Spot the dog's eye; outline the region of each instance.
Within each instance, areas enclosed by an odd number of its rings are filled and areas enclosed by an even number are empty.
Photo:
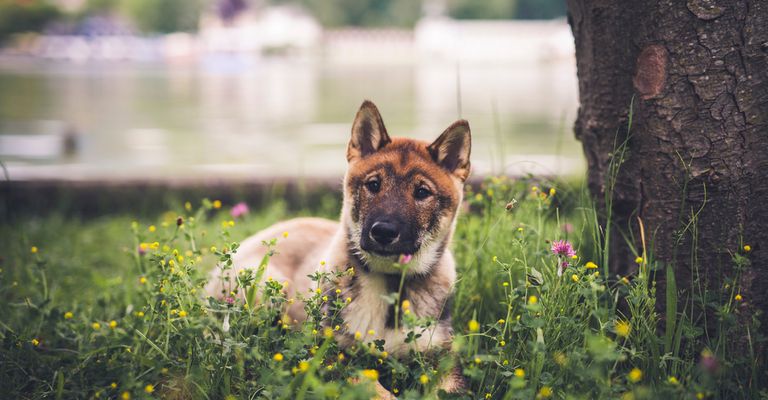
[[[379,191],[380,187],[380,182],[377,180],[370,180],[372,181],[368,181],[365,185],[368,190],[372,193],[376,193]]]
[[[424,199],[428,197],[432,194],[427,188],[423,187],[418,187],[414,193],[414,197],[419,200]]]

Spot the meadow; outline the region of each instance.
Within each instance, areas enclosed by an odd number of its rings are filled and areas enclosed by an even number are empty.
[[[231,283],[232,296],[221,300],[205,298],[202,289],[211,268],[229,268],[238,241],[278,220],[311,212],[290,209],[279,198],[263,209],[253,210],[211,199],[182,199],[152,216],[113,215],[82,220],[59,212],[16,219],[0,227],[0,392],[3,398],[95,398],[128,399],[157,398],[232,399],[371,399],[374,380],[379,380],[399,398],[535,399],[766,398],[768,394],[754,349],[763,341],[753,324],[738,323],[743,302],[736,275],[717,288],[689,295],[672,283],[657,291],[656,278],[662,274],[673,278],[671,267],[654,261],[652,248],[631,247],[636,256],[629,276],[613,276],[608,269],[605,216],[598,215],[581,184],[530,178],[513,180],[499,176],[467,190],[464,207],[453,242],[459,276],[452,308],[455,336],[453,351],[447,354],[415,354],[399,360],[381,350],[381,343],[361,341],[352,348],[340,349],[332,335],[344,325],[330,314],[344,307],[347,300],[312,291],[297,298],[285,298],[282,283],[270,279],[258,286],[264,269],[257,266]],[[458,364],[466,380],[467,392],[458,396],[438,393],[440,378]],[[405,303],[400,305],[405,328],[414,338],[435,321],[412,318]],[[304,300],[310,318],[304,323],[283,319],[284,305]],[[750,244],[732,252],[736,272],[749,268]],[[336,219],[340,203],[333,199],[312,210],[312,214]],[[692,309],[706,310],[716,322],[703,325]],[[266,244],[279,253],[281,236]],[[664,311],[656,307],[659,298],[666,300]],[[318,283],[334,277],[317,275]]]

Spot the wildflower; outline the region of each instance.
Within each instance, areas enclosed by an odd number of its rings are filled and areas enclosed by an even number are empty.
[[[144,390],[146,393],[150,393],[150,394],[154,392],[154,386],[151,384],[149,384],[145,386]]]
[[[492,397],[491,393],[488,393],[488,391],[485,395],[485,399],[491,399]]]
[[[116,389],[118,385],[117,384],[116,382],[112,382],[110,385],[110,386],[112,389]]]
[[[235,298],[231,296],[227,296],[226,298],[225,296],[225,302],[230,305],[234,304],[235,300]]]
[[[124,400],[129,400],[131,399],[131,395],[130,392],[126,391],[124,391],[121,395],[121,399]]]
[[[155,241],[149,245],[150,249],[154,250],[158,250],[160,246],[159,242]]]
[[[379,374],[377,370],[373,369],[364,369],[362,372],[363,377],[364,377],[372,381],[377,381],[379,377]]]
[[[398,259],[398,263],[402,265],[408,264],[412,259],[413,258],[412,254],[401,254]]]
[[[633,383],[637,383],[638,382],[642,379],[643,375],[643,371],[637,368],[633,368],[629,373],[627,376],[629,381]]]
[[[597,269],[598,267],[598,265],[591,261],[590,261],[586,263],[585,266],[586,269]]]
[[[345,299],[346,303],[350,303],[352,300],[352,298],[350,297],[348,297]]]
[[[33,245],[30,249],[30,251],[33,255],[34,254],[38,253],[38,247],[34,246]]]
[[[137,249],[138,254],[140,255],[144,255],[146,252],[148,248],[148,244],[146,243],[140,243]]]
[[[356,331],[354,334],[355,341],[356,340],[360,340],[362,336],[362,335],[360,331]]]
[[[339,353],[337,357],[338,361],[340,362],[344,360],[345,359],[345,355],[343,353]]]
[[[326,338],[331,338],[333,335],[333,331],[331,328],[327,327],[323,329],[323,336]]]
[[[643,263],[644,260],[643,257],[638,256],[635,260],[635,263],[639,264]]]
[[[474,360],[475,363],[479,365],[480,363],[481,365],[482,361],[479,357],[475,357]]]
[[[551,246],[551,250],[553,254],[560,256],[565,256],[569,258],[576,254],[575,250],[574,250],[572,245],[568,241],[562,240],[553,241]]]
[[[473,319],[468,322],[468,327],[470,332],[478,332],[480,328],[480,324],[475,320]]]
[[[483,200],[483,195],[479,193],[475,195],[475,200],[479,202]]]
[[[146,284],[148,280],[147,279],[146,277],[142,276],[141,278],[140,276],[139,283],[142,284]]]
[[[561,230],[566,233],[572,233],[574,232],[574,228],[573,224],[569,223],[565,223],[561,226]]]
[[[735,300],[739,302],[743,301],[743,298],[741,294],[737,294],[736,296],[735,294],[734,300]]]
[[[492,258],[492,262],[496,263],[498,261],[498,257],[494,255]]]
[[[99,330],[101,327],[100,323],[96,322],[94,322],[93,324],[92,322],[92,326],[91,324],[93,330]]]
[[[323,302],[327,302],[328,300],[328,296],[323,296],[322,298]]]
[[[31,344],[36,347],[39,346],[40,342],[37,338],[34,338],[31,340]]]
[[[182,310],[180,311],[179,311],[178,315],[180,318],[184,318],[189,314],[186,311]]]
[[[72,319],[74,315],[72,312],[68,311],[69,312],[65,312],[64,317],[66,319]]]
[[[697,392],[696,394],[696,398],[699,400],[700,400],[705,398],[705,394],[701,392]]]
[[[405,311],[409,310],[410,308],[410,304],[409,300],[406,299],[401,302],[401,309]]]
[[[507,343],[503,340],[502,339],[499,343],[500,347],[504,347],[506,344]]]
[[[524,227],[518,227],[517,231],[520,233],[522,233],[524,229],[522,228]]]
[[[621,283],[627,285],[630,283],[627,277],[622,277],[621,279]]]
[[[528,299],[528,303],[531,305],[534,305],[538,303],[538,299],[535,295],[531,295]]]
[[[749,253],[752,249],[750,245],[744,245],[743,248],[745,252]]]
[[[289,234],[286,230],[285,233],[284,231],[282,235],[284,238],[288,238]]]
[[[548,398],[552,396],[553,392],[550,386],[542,386],[539,391],[537,397],[540,398]]]
[[[335,331],[339,331],[340,330],[340,326],[339,325],[335,325],[334,329]]]
[[[679,384],[679,382],[676,377],[672,376],[669,376],[671,377],[668,377],[668,382],[673,385],[675,385]]]
[[[339,289],[335,289],[335,293],[338,295],[339,294],[341,294],[341,290]]]
[[[507,287],[509,286],[509,282],[505,281],[502,283],[502,286]]]
[[[563,366],[567,363],[567,358],[565,354],[561,352],[556,352],[554,356],[554,360],[558,365]]]
[[[115,329],[118,325],[117,321],[113,320],[111,320],[108,324],[111,329]]]
[[[426,374],[422,374],[419,379],[420,383],[423,385],[425,385],[429,382],[429,378]]]
[[[190,211],[192,210],[192,206],[190,202],[188,201],[186,202],[185,202],[184,206],[185,210]]]
[[[375,335],[375,330],[371,329],[369,330],[368,330],[367,334],[371,336]]]
[[[549,195],[550,197],[555,195],[556,194],[556,190],[553,186],[549,191]]]
[[[503,325],[506,321],[503,319],[499,319],[497,322],[498,324]]]
[[[572,281],[575,282],[579,282],[580,279],[578,275],[577,274],[573,274],[571,277]]]
[[[222,206],[222,202],[219,200],[214,200],[213,203],[213,208],[216,209],[220,209]]]
[[[234,218],[239,218],[249,213],[249,209],[248,205],[244,202],[240,202],[235,205],[234,205],[230,211],[230,215]]]
[[[631,330],[631,326],[628,321],[620,320],[615,322],[615,331],[617,335],[626,338],[630,335]]]
[[[305,361],[301,361],[298,365],[298,368],[300,372],[307,372],[310,366],[309,362]]]
[[[137,311],[135,315],[140,318],[144,317],[144,315],[145,315],[143,311]]]
[[[539,188],[537,186],[533,186],[531,189],[531,191],[535,193],[538,192]]]
[[[150,232],[154,232],[156,231],[156,227],[155,225],[151,225],[148,227],[148,231]]]
[[[176,225],[180,227],[181,226],[182,226],[184,222],[182,217],[178,217],[176,221]]]
[[[281,353],[277,352],[279,353],[275,353],[273,357],[273,360],[278,362],[283,361],[284,357]]]
[[[704,349],[701,353],[700,363],[703,369],[713,374],[719,371],[719,363],[717,359],[710,349]]]
[[[514,373],[515,377],[520,378],[522,378],[521,379],[525,377],[525,373],[524,369],[520,368],[516,368],[514,371]]]

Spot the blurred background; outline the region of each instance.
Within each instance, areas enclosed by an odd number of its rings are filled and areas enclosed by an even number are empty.
[[[0,156],[7,179],[18,181],[52,180],[83,181],[251,180],[280,178],[339,179],[345,168],[345,149],[353,116],[364,98],[377,103],[390,134],[433,140],[455,119],[467,118],[472,126],[474,175],[497,174],[581,175],[585,165],[580,147],[571,130],[578,103],[573,41],[562,0],[0,0]]]

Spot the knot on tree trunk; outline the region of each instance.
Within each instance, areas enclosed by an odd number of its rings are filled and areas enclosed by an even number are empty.
[[[634,87],[640,94],[642,99],[650,99],[660,94],[664,86],[667,74],[668,53],[664,46],[656,44],[652,44],[644,48],[638,57],[636,64],[636,72],[633,81]]]

